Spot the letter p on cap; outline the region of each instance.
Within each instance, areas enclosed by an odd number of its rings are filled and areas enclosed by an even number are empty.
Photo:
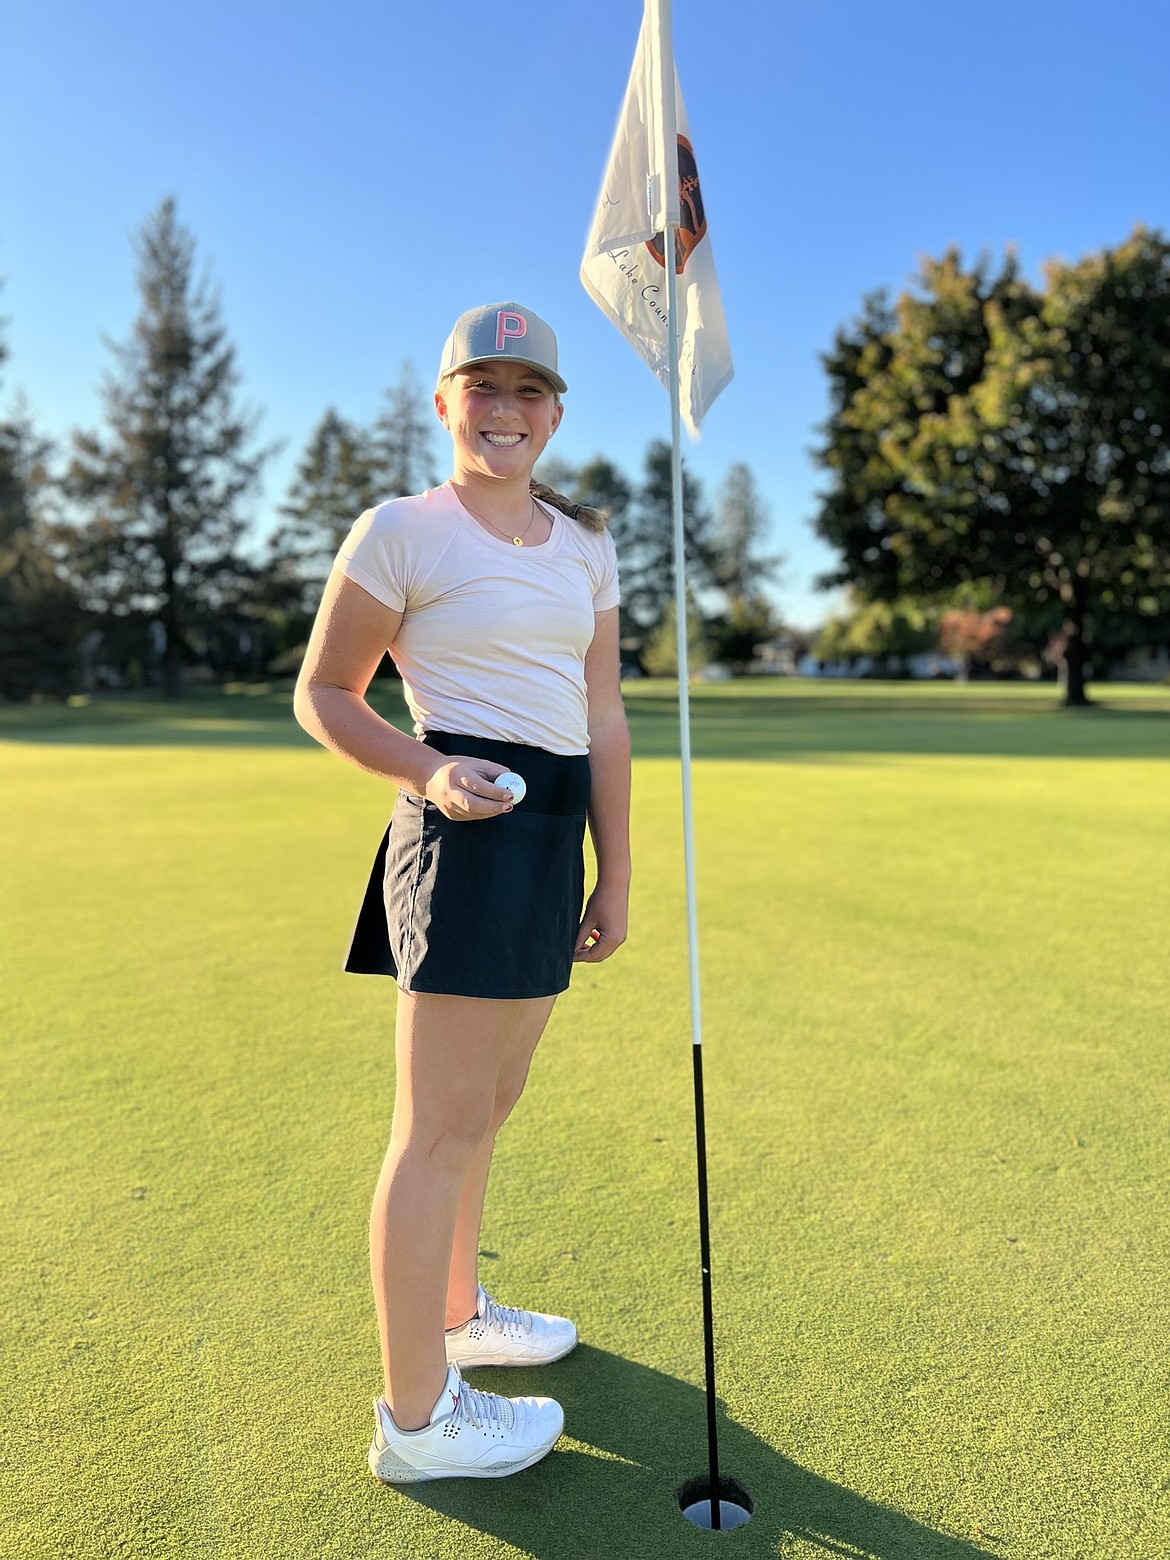
[[[500,311],[497,316],[496,351],[504,351],[507,339],[517,339],[525,336],[527,327],[525,318],[517,313]]]

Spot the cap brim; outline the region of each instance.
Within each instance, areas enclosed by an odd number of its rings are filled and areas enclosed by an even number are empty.
[[[559,375],[542,364],[513,353],[502,353],[497,356],[492,356],[485,358],[470,358],[445,370],[445,374],[452,374],[480,363],[491,364],[506,361],[528,367],[552,384],[560,394],[567,393],[567,384]]]

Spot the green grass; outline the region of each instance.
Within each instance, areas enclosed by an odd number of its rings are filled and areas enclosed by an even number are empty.
[[[705,1467],[705,1412],[676,736],[669,684],[627,687],[636,747],[632,939],[608,966],[579,968],[538,1052],[526,1093],[499,1139],[483,1232],[483,1279],[501,1300],[573,1315],[583,1343],[548,1370],[475,1372],[479,1387],[553,1393],[566,1407],[566,1438],[537,1468],[510,1479],[382,1489],[364,1468],[380,1366],[365,1249],[369,1196],[385,1145],[393,1093],[392,985],[340,975],[339,962],[391,798],[387,788],[316,749],[292,724],[287,695],[201,698],[173,710],[147,699],[0,711],[0,1017],[5,1065],[0,1207],[4,1221],[0,1553],[6,1558],[212,1556],[233,1560],[594,1560],[711,1554],[889,1560],[1162,1560],[1170,1550],[1170,1335],[1164,1306],[1170,1164],[1170,689],[1108,689],[1094,711],[1060,712],[1051,688],[758,683],[695,689],[695,778],[721,1466],[755,1496],[754,1522],[718,1539],[683,1522],[673,1491]]]

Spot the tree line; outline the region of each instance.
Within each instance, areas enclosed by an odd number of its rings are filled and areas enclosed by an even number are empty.
[[[880,672],[897,672],[915,652],[941,647],[962,667],[997,671],[1055,663],[1070,705],[1087,703],[1086,677],[1137,647],[1168,647],[1170,600],[1170,243],[1141,225],[1121,244],[1074,262],[1050,262],[1039,287],[1023,278],[1013,254],[965,267],[957,249],[931,261],[896,300],[874,292],[823,357],[831,406],[813,456],[828,478],[812,523],[841,559],[818,583],[849,586],[848,606],[827,623],[812,648],[828,660],[867,655]],[[101,386],[103,428],[73,433],[64,452],[39,435],[23,406],[0,422],[0,697],[12,699],[99,686],[156,685],[172,696],[190,682],[295,674],[324,579],[341,539],[363,508],[437,481],[428,397],[406,366],[368,427],[327,408],[303,451],[274,528],[257,555],[245,546],[249,504],[276,446],[259,444],[257,419],[239,406],[240,373],[214,295],[194,273],[194,242],[168,199],[144,223],[136,239],[139,313]],[[765,550],[769,515],[749,467],[736,463],[710,503],[696,478],[683,472],[687,562],[694,609],[687,656],[747,668],[757,647],[780,630],[767,593],[784,560]],[[635,478],[601,455],[579,466],[547,460],[536,475],[574,499],[607,509],[622,569],[622,656],[651,672],[674,672],[670,447],[651,442]]]
[[[155,686],[172,698],[191,683],[295,675],[334,554],[357,516],[374,504],[438,482],[429,399],[407,364],[368,427],[327,408],[306,444],[272,530],[257,554],[246,546],[250,505],[275,446],[259,442],[258,418],[240,406],[240,373],[215,295],[195,270],[195,241],[166,199],[136,234],[138,314],[101,385],[102,428],[73,432],[64,451],[38,436],[25,408],[0,423],[0,698],[15,699],[102,687]],[[641,476],[633,480],[602,456],[579,466],[549,460],[536,475],[571,498],[608,509],[623,576],[623,655],[649,669],[673,670],[673,646],[667,643],[672,592],[670,446],[650,444]],[[762,550],[769,518],[750,469],[737,463],[710,505],[690,472],[685,477],[686,548],[699,612],[701,654],[743,661],[777,628],[764,588],[782,561]]]

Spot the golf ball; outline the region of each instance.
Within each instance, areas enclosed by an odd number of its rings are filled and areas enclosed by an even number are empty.
[[[526,793],[526,783],[520,775],[514,772],[504,772],[496,777],[494,784],[510,791],[514,802],[518,803],[523,799]]]

